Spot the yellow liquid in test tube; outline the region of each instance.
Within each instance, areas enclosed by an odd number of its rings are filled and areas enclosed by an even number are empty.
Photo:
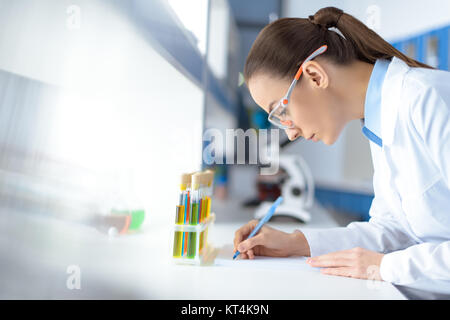
[[[211,206],[211,199],[208,195],[206,198],[206,218],[208,218],[210,214]]]

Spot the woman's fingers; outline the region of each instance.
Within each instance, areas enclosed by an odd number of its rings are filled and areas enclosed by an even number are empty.
[[[330,253],[328,254],[307,259],[307,262],[314,267],[320,267],[323,274],[342,276],[364,279],[381,280],[380,269],[381,261],[384,255],[380,253],[357,247],[352,249]]]
[[[241,253],[240,256],[241,259],[248,259],[248,255],[245,253]]]
[[[240,259],[254,259],[255,257],[255,253],[253,249],[251,249],[245,252],[241,252],[241,254],[239,256]]]
[[[314,267],[347,267],[352,265],[352,252],[349,250],[345,250],[343,251],[339,251],[307,259],[307,263]]]
[[[336,268],[325,268],[320,270],[320,271],[322,274],[338,276],[351,277],[356,278],[358,277],[356,273],[354,272],[353,268],[349,267],[338,267]]]
[[[255,236],[240,243],[237,248],[240,252],[245,252],[251,249],[257,245],[264,245],[264,235],[260,233]]]
[[[309,259],[306,261],[313,267],[318,267],[322,268],[331,267],[347,267],[352,266],[352,260],[346,257],[338,256],[334,257],[322,257],[319,259],[315,258]]]
[[[234,243],[234,249],[237,250],[238,245],[245,239],[246,239],[253,229],[254,229],[258,222],[258,220],[252,220],[240,228],[235,232]]]
[[[323,259],[319,261],[310,261],[309,264],[313,267],[327,268],[328,267],[348,267],[352,266],[352,260],[345,258],[334,258],[330,259]]]
[[[356,277],[353,266],[355,262],[353,252],[352,250],[344,250],[330,253],[323,255],[307,259],[307,263],[308,263],[313,267],[324,268],[320,270],[322,274],[350,277]]]

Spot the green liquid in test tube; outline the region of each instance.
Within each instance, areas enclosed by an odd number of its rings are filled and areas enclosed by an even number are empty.
[[[194,259],[196,255],[196,249],[197,233],[195,232],[189,232],[189,244],[188,248],[187,257],[190,259]]]

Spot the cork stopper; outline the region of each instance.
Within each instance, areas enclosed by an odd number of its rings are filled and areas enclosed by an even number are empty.
[[[196,172],[198,173],[194,173],[191,177],[191,186],[193,190],[195,190],[199,189],[202,179],[202,173],[200,172]]]
[[[203,186],[208,186],[208,183],[210,179],[210,173],[206,171],[205,170],[202,174],[202,182]]]
[[[192,173],[184,173],[181,175],[180,188],[182,190],[186,190],[186,188],[190,186],[191,182],[191,179]]]
[[[211,186],[214,178],[214,171],[209,169],[208,168],[205,172],[206,177],[205,180],[206,178],[205,185],[207,185],[209,187]]]

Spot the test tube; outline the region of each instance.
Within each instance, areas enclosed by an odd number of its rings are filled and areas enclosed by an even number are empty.
[[[191,182],[191,189],[192,193],[191,202],[191,206],[192,208],[190,217],[189,222],[192,226],[198,224],[200,207],[200,196],[201,198],[200,190],[200,186],[202,178],[202,174],[200,172],[192,175]]]
[[[182,180],[180,186],[179,195],[179,199],[178,203],[176,207],[175,222],[175,224],[181,224],[179,223],[183,221],[184,210],[183,199],[184,195],[184,191],[186,187]],[[173,250],[173,256],[176,257],[181,257],[182,253],[182,245],[183,233],[180,231],[174,231]]]
[[[183,232],[179,231],[175,231],[174,234],[174,239],[173,252],[173,256],[177,258],[181,257],[182,255],[182,240]]]
[[[204,220],[204,216],[205,217],[207,203],[206,202],[206,184],[207,174],[204,172],[202,172],[200,178],[199,198],[200,198],[199,202],[200,202],[199,217],[199,221],[201,224]]]
[[[179,202],[176,208],[176,213],[175,224],[186,224],[187,207],[189,206],[188,201],[189,195],[189,191],[191,180],[191,173],[186,173],[181,175],[180,187],[179,196]],[[174,237],[174,250],[173,255],[176,257],[182,257],[187,250],[187,234],[184,232],[176,231]]]
[[[208,170],[205,171],[207,176],[206,181],[207,186],[206,191],[206,211],[205,218],[207,219],[209,217],[211,209],[211,202],[213,191],[214,175],[214,171],[208,169]]]
[[[200,206],[200,194],[199,190],[200,188],[201,176],[203,175],[200,172],[192,174],[191,179],[191,190],[189,218],[189,225],[196,225],[200,222],[198,221]],[[197,232],[188,232],[187,258],[194,259],[197,254]]]
[[[183,244],[182,245],[183,239],[183,232],[179,231],[175,231],[174,233],[174,237],[173,256],[176,257],[180,257],[182,256],[182,252]],[[175,223],[178,224],[183,224],[184,214],[184,205],[177,205],[176,208],[176,219]]]
[[[204,232],[206,231],[202,231],[200,234],[199,247],[199,254],[202,251],[204,242]]]
[[[185,208],[184,204],[182,205],[177,205],[176,208],[176,214],[175,223],[180,225],[184,224],[184,220]]]
[[[192,175],[195,173],[189,173],[189,174],[184,175],[183,180],[186,184],[185,208],[184,223],[185,225],[189,223],[190,216],[192,208],[191,204],[192,190]],[[183,255],[186,256],[188,251],[189,242],[189,238],[190,238],[189,232],[184,232],[183,235]]]

